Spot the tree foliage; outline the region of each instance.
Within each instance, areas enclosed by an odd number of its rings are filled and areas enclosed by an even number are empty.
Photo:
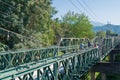
[[[88,18],[88,17],[83,14],[80,14],[72,12],[69,11],[63,18],[63,23],[68,25],[63,28],[68,29],[65,35],[68,37],[78,37],[78,38],[82,37],[93,38],[94,36],[94,32],[92,30],[92,26]]]
[[[103,37],[105,37],[106,36],[106,32],[102,31],[98,31],[96,34],[96,36]]]
[[[53,25],[52,25],[55,36],[55,43],[58,43],[61,37],[73,37],[80,38],[83,37],[81,38],[85,37],[90,38],[90,39],[94,37],[95,34],[94,33],[92,27],[93,29],[93,27],[90,22],[88,18],[88,17],[83,14],[80,14],[72,12],[69,11],[69,12],[64,15],[60,21],[58,18],[57,18],[53,20]]]
[[[13,48],[15,46],[20,47],[25,46],[30,48],[32,43],[34,46],[38,46],[38,41],[40,45],[40,46],[44,46],[52,44],[54,40],[54,34],[51,27],[52,21],[51,17],[55,12],[54,8],[52,7],[51,6],[51,0],[1,0],[4,2],[4,3],[2,3],[1,2],[2,8],[0,8],[2,13],[8,14],[6,15],[0,15],[4,20],[1,20],[1,27],[2,27],[8,30],[12,31],[16,33],[18,33],[27,37],[28,38],[19,37],[18,39],[18,36],[9,34],[10,35],[9,40],[6,40],[6,38],[8,34],[5,34],[5,37],[3,38],[5,41],[4,43],[8,45],[9,47]],[[23,39],[25,40],[21,40],[21,38]],[[3,37],[2,35],[1,37]]]
[[[33,48],[37,47],[53,45],[58,43],[61,37],[78,37],[76,38],[84,37],[93,38],[94,34],[92,30],[92,26],[89,21],[88,17],[83,14],[80,14],[72,12],[69,11],[67,14],[62,17],[62,20],[57,19],[59,18],[53,19],[52,20],[53,15],[57,12],[51,5],[52,0],[0,0],[4,2],[5,3],[0,2],[2,6],[1,5],[0,12],[0,17],[2,20],[0,19],[0,26],[10,31],[6,31],[6,33],[1,31],[3,33],[1,34],[0,35],[0,41],[3,43],[8,45],[11,49],[26,48]],[[5,13],[6,14],[1,14],[1,12]],[[17,33],[19,33],[17,34],[14,34],[14,32]],[[10,32],[11,30],[12,32],[12,33]],[[22,35],[24,36],[21,36]]]

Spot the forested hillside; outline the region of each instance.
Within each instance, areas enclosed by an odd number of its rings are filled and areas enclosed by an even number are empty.
[[[106,25],[100,26],[95,26],[94,29],[95,32],[101,31],[105,31],[109,30],[115,33],[120,34],[120,25],[107,24]]]
[[[70,11],[65,14],[61,19],[61,20],[57,18],[55,19],[53,19],[54,14],[58,13],[57,12],[54,7],[51,6],[52,2],[52,0],[0,0],[1,7],[0,8],[0,42],[7,45],[10,49],[25,49],[30,48],[43,47],[57,44],[60,38],[63,37],[75,37],[79,38],[80,37],[84,37],[93,38],[94,36],[93,27],[90,22],[88,17],[86,15],[82,14],[75,13]]]

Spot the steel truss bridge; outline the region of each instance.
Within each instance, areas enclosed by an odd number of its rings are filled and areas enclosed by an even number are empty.
[[[88,72],[94,65],[102,60],[108,55],[110,51],[114,49],[115,46],[119,44],[120,40],[120,38],[118,37],[111,37],[109,38],[94,38],[96,39],[92,42],[99,44],[99,48],[85,46],[85,48],[81,50],[79,47],[81,43],[87,44],[88,40],[89,39],[83,38],[61,38],[60,42],[56,45],[48,47],[42,48],[32,49],[26,50],[8,51],[4,52],[0,52],[0,80],[80,80],[82,76]],[[6,3],[4,0],[0,0],[1,8],[5,7],[8,9],[7,12],[16,11],[16,8],[12,5],[10,3]],[[5,18],[0,18],[0,22],[11,23],[11,21],[10,21]],[[9,32],[9,31],[2,28],[0,28],[0,32],[4,34],[7,32],[6,34],[10,33]],[[11,15],[7,13],[6,12],[6,11],[0,11],[0,14],[3,15]],[[0,46],[7,47],[2,45],[4,44],[0,44]],[[19,35],[15,33],[13,32],[11,32],[14,34]],[[3,50],[3,48],[0,48],[0,50]],[[18,36],[22,37],[21,36],[21,35]]]
[[[83,50],[79,49],[80,44],[82,43],[86,44],[88,41],[88,39],[82,38],[62,38],[57,46],[52,46],[44,48],[40,48],[27,50],[9,51],[5,52],[0,52],[0,80],[80,80],[80,79],[84,74],[90,70],[92,66],[104,59],[114,47],[118,44],[119,44],[119,37],[114,37],[110,38],[97,38],[93,41],[98,44],[99,44],[99,48],[89,47],[86,46]]]

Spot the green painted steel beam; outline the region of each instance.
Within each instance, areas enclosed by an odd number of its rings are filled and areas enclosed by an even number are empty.
[[[95,49],[90,49],[85,51],[84,51],[81,53],[75,53],[67,55],[62,56],[55,58],[51,59],[47,59],[40,61],[42,60],[39,61],[26,64],[22,65],[18,67],[8,69],[1,71],[0,72],[0,79],[5,80],[7,80],[8,78],[8,80],[13,78],[14,77],[18,77],[32,72],[39,69],[43,68],[47,66],[49,66],[57,62],[60,62],[67,59],[72,58],[74,57],[72,56],[76,56],[82,54],[83,54],[89,51],[93,50]],[[14,74],[9,74],[12,73]]]
[[[69,41],[69,39],[63,38],[62,39],[61,43],[65,43],[64,42],[66,43],[63,45],[61,46],[52,46],[44,48],[33,49],[27,50],[21,50],[13,51],[1,52],[0,55],[0,70],[2,70],[17,66],[27,63],[34,61],[43,59],[48,58],[55,57],[59,56],[59,52],[61,52],[65,54],[66,53],[71,53],[73,51],[77,51],[79,48],[80,40],[84,40],[80,38],[81,39],[77,38],[78,39],[74,38]],[[67,44],[70,44],[68,45],[64,45]],[[68,41],[67,43],[66,40]]]
[[[71,38],[73,39],[68,38],[64,38],[61,42],[60,44],[62,45],[58,46],[54,46],[45,48],[38,49],[24,50],[25,51],[21,50],[12,52],[13,51],[2,53],[0,55],[1,58],[0,61],[2,64],[0,64],[0,80],[7,80],[12,79],[19,78],[19,80],[34,79],[34,74],[36,70],[37,79],[39,80],[43,79],[42,80],[63,80],[70,79],[79,78],[86,72],[96,63],[103,59],[106,55],[108,55],[111,50],[119,43],[119,38],[114,38],[114,42],[111,38],[105,38],[97,41],[100,43],[102,43],[103,44],[99,46],[99,50],[98,48],[90,48],[82,50],[79,49],[79,45],[82,39],[77,39]],[[58,56],[58,55],[59,52],[63,52],[65,54]],[[5,68],[1,68],[1,65],[4,65]],[[15,64],[18,63],[21,62],[20,64]],[[53,67],[50,66],[52,65]],[[36,59],[37,57],[37,61]]]

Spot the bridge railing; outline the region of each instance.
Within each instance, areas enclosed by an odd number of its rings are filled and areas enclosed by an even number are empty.
[[[96,38],[95,43],[97,43],[99,47],[98,50],[99,48],[99,54],[101,57],[102,60],[105,56],[106,55],[111,51],[111,49],[115,48],[115,47],[118,43],[119,45],[120,39],[119,37],[113,37],[103,38],[97,37],[97,40]]]
[[[81,77],[83,73],[84,73],[89,69],[90,69],[93,64],[97,62],[99,58],[98,54],[98,50],[96,49],[89,49],[84,52],[85,51],[79,51],[68,55],[64,55],[49,59],[48,58],[43,60],[39,60],[36,62],[31,62],[17,66],[18,67],[14,67],[0,71],[0,79],[4,80],[7,79],[7,80],[12,79],[18,78],[19,79],[25,80],[26,78],[28,79],[32,79],[36,78],[38,80],[54,80],[52,79],[57,80],[59,78],[61,80],[63,80],[63,78],[68,79],[70,79],[76,77],[76,75],[81,74]],[[34,75],[36,74],[37,76]],[[78,77],[80,77],[79,75]],[[11,73],[13,74],[10,74]],[[9,75],[6,75],[7,74]],[[21,76],[22,75],[24,76]]]
[[[0,70],[2,70],[12,67],[18,66],[22,64],[28,63],[34,61],[40,60],[46,58],[50,58],[48,57],[52,56],[56,54],[58,49],[56,48],[58,47],[51,47],[49,48],[45,48],[35,49],[25,50],[13,51],[1,52],[0,55]]]
[[[10,51],[6,52],[0,54],[0,79],[5,80],[14,79],[18,78],[20,80],[30,79],[35,80],[33,79],[42,80],[57,80],[57,79],[61,80],[65,79],[66,80],[72,79],[79,78],[87,71],[96,63],[102,58],[101,55],[99,48],[90,48],[83,50],[79,50],[79,45],[71,44],[73,45],[57,46],[53,46],[53,47],[37,49],[27,50],[13,51],[15,52]],[[111,39],[106,38],[106,39],[103,40],[102,51],[101,49],[103,57],[107,55],[109,50],[110,51],[113,48]],[[117,40],[114,40],[114,47],[119,42],[118,38],[114,38]],[[58,56],[59,52],[61,52],[65,54]]]
[[[17,66],[31,62],[36,62],[34,61],[42,60],[48,58],[52,58],[60,56],[67,53],[68,55],[68,53],[72,53],[74,51],[79,49],[79,45],[75,45],[79,43],[77,41],[75,44],[75,41],[73,41],[69,43],[69,46],[67,41],[67,45],[61,46],[52,46],[45,48],[41,48],[35,49],[25,50],[11,51],[1,52],[0,55],[0,70],[8,69],[9,68],[13,67],[17,67]]]
[[[80,43],[84,41],[85,42],[89,41],[86,38],[86,40],[83,38],[71,38],[73,39],[69,38],[62,38],[60,45],[61,46],[54,46],[46,48],[35,49],[25,50],[13,51],[1,52],[0,55],[0,70],[6,69],[12,67],[18,66],[22,64],[28,63],[34,61],[41,60],[47,58],[51,58],[63,55],[63,54],[70,53],[76,51],[80,50],[79,49],[79,47]],[[111,48],[111,46],[110,41],[109,43],[110,39],[104,39],[103,43],[101,43],[105,45],[102,45],[102,54],[105,53],[106,53],[106,50],[107,52],[109,48]],[[107,49],[106,48],[106,47],[110,47]],[[114,42],[116,41],[118,40],[114,40]],[[108,41],[108,45],[106,45],[107,43]],[[117,44],[116,42],[115,44]]]

